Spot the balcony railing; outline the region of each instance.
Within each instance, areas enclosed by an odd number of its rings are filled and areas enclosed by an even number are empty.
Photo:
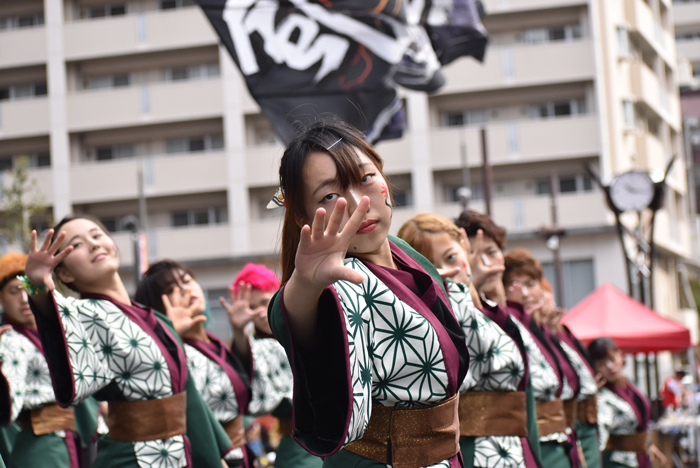
[[[28,66],[42,64],[46,62],[46,31],[44,27],[35,27],[31,28],[24,28],[0,32],[0,69],[5,68]]]
[[[671,33],[663,29],[660,22],[656,19],[649,5],[642,0],[626,0],[625,5],[625,13],[629,27],[629,32],[637,36],[653,48],[666,62],[670,67],[674,68],[676,59],[675,42],[674,38]]]
[[[553,8],[560,8],[569,6],[584,5],[588,4],[586,0],[483,0],[484,7],[488,15],[534,10],[541,10]]]
[[[124,16],[80,20],[64,24],[64,44],[66,59],[71,60],[88,59],[98,57],[122,55],[213,45],[219,43],[216,35],[201,9],[193,7],[166,11],[157,11]]]
[[[49,122],[49,105],[48,98],[44,96],[42,97],[20,99],[9,101],[0,101],[0,140],[4,139],[26,137],[42,135],[47,135],[50,129]]]
[[[666,90],[665,85],[661,83],[657,75],[644,63],[640,61],[635,61],[630,64],[631,90],[637,99],[637,102],[645,106],[665,120],[674,130],[679,131],[680,125],[680,114],[679,99],[677,95],[672,95]]]

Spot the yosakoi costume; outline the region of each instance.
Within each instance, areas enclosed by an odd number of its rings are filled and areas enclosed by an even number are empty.
[[[92,395],[109,403],[109,410],[106,420],[110,433],[99,441],[96,467],[172,467],[221,468],[221,460],[232,449],[231,441],[202,399],[188,373],[186,359],[182,345],[169,320],[162,314],[136,304],[122,304],[102,295],[84,295],[82,300],[65,297],[55,291],[46,298],[54,310],[41,310],[30,296],[30,305],[35,315],[58,403],[64,407],[77,404]]]
[[[269,412],[279,420],[278,432],[282,436],[276,451],[275,468],[321,468],[323,461],[305,450],[292,438],[292,406],[293,376],[290,364],[283,348],[274,337],[266,337],[259,332],[250,336],[251,349],[254,365],[252,389],[252,398],[249,405],[251,414],[264,414]]]
[[[578,377],[580,390],[577,396],[576,419],[575,431],[577,439],[581,445],[587,468],[600,468],[600,452],[598,446],[597,421],[597,394],[598,390],[594,370],[590,363],[587,352],[580,341],[576,339],[569,329],[564,326],[564,330],[556,334],[562,349],[566,354]]]
[[[73,408],[62,409],[56,402],[47,360],[37,332],[14,323],[13,328],[0,337],[0,355],[3,382],[0,386],[0,424],[6,426],[15,421],[22,430],[17,435],[10,454],[5,460],[8,467],[54,467],[77,468],[86,461],[84,450],[96,435],[97,425],[97,402],[92,398]]]
[[[497,307],[489,308],[483,312],[476,309],[466,286],[448,280],[448,290],[451,306],[464,332],[470,356],[469,372],[460,388],[460,443],[465,466],[477,468],[492,468],[539,467],[536,453],[538,449],[536,419],[532,390],[528,385],[528,365],[520,333],[506,312]],[[530,436],[537,450],[532,450]]]
[[[647,452],[648,442],[647,428],[650,417],[650,406],[646,397],[633,385],[625,379],[625,385],[619,386],[609,383],[598,393],[598,414],[599,446],[603,456],[603,468],[651,468],[650,458]]]
[[[268,315],[273,332],[287,352],[294,371],[294,438],[309,451],[325,458],[324,467],[383,467],[389,464],[397,468],[440,467],[462,467],[459,454],[458,391],[467,372],[469,357],[463,332],[452,312],[440,277],[432,264],[401,240],[390,236],[391,251],[397,270],[381,267],[356,258],[347,258],[344,265],[363,275],[362,285],[340,280],[326,288],[319,299],[316,343],[312,349],[294,340],[288,330],[283,287],[271,303]]]
[[[572,468],[571,452],[572,447],[567,432],[566,414],[564,408],[564,400],[574,399],[574,392],[562,370],[550,343],[543,332],[524,310],[520,304],[509,302],[506,309],[514,319],[521,334],[528,358],[530,374],[536,405],[542,465],[548,468]]]

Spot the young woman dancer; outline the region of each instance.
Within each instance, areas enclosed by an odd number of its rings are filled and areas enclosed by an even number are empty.
[[[274,335],[285,348],[294,371],[294,438],[309,451],[325,458],[324,467],[385,467],[388,463],[398,468],[462,466],[459,455],[458,390],[467,372],[469,357],[462,329],[452,313],[440,277],[433,265],[402,241],[388,236],[393,212],[391,193],[382,170],[382,160],[357,130],[341,122],[320,121],[307,127],[286,149],[280,166],[280,182],[286,208],[282,236],[282,265],[284,286],[271,303],[268,316]]]
[[[466,234],[441,215],[424,213],[414,216],[400,228],[398,235],[433,263],[438,270],[453,275],[447,282],[450,301],[465,334],[470,356],[470,370],[460,389],[460,442],[465,466],[479,468],[538,467],[530,442],[539,450],[532,388],[528,384],[527,358],[519,331],[506,312],[497,308],[478,310],[473,304],[470,292],[472,275],[466,254],[470,250]]]
[[[543,320],[559,341],[562,349],[566,354],[579,379],[580,385],[580,391],[576,399],[577,405],[575,413],[576,421],[575,427],[576,439],[581,443],[581,450],[585,460],[587,468],[601,468],[601,458],[598,446],[597,419],[597,391],[603,384],[602,376],[594,371],[586,348],[561,321],[564,311],[556,307],[551,286],[547,280],[543,278],[541,282],[545,307],[542,308]]]
[[[505,256],[505,268],[503,279],[507,297],[515,316],[532,337],[534,346],[528,348],[532,367],[538,360],[538,366],[551,377],[556,377],[557,387],[545,387],[544,391],[538,392],[537,383],[533,382],[538,403],[538,421],[540,421],[540,439],[544,466],[567,466],[566,460],[561,459],[561,453],[568,455],[570,465],[575,468],[580,464],[574,429],[575,422],[576,398],[580,392],[581,385],[578,376],[558,342],[543,320],[544,301],[541,287],[542,271],[541,264],[524,249],[509,251]],[[561,465],[554,465],[553,458]]]
[[[16,421],[22,429],[15,439],[11,452],[5,460],[9,467],[47,467],[75,468],[86,466],[88,454],[83,451],[96,435],[97,425],[97,402],[92,398],[74,408],[63,409],[57,405],[46,357],[38,335],[36,323],[29,307],[27,294],[16,277],[24,274],[26,255],[11,252],[0,258],[0,305],[4,309],[3,324],[3,333],[0,337],[0,356],[3,383],[0,387],[0,424],[7,425]]]
[[[595,371],[601,374],[607,384],[599,391],[598,406],[598,424],[600,447],[603,457],[603,468],[650,468],[653,461],[656,466],[666,466],[666,458],[649,439],[647,429],[651,414],[649,400],[630,382],[623,376],[624,357],[621,351],[612,339],[604,337],[592,341],[588,347]]]
[[[281,283],[276,273],[262,265],[249,263],[238,273],[229,289],[230,303],[221,298],[222,305],[227,309],[230,317],[236,315],[239,308],[247,308],[253,316],[254,330],[250,335],[251,349],[258,370],[256,374],[267,378],[253,379],[253,395],[250,405],[252,413],[262,413],[258,408],[265,407],[274,408],[272,414],[279,419],[279,432],[282,437],[276,450],[275,468],[321,468],[322,460],[303,449],[292,437],[292,400],[293,378],[292,370],[284,350],[273,336],[267,318],[267,308],[274,294],[279,290]]]
[[[110,433],[99,441],[96,467],[193,467],[218,468],[222,466],[222,458],[231,448],[230,440],[200,396],[187,370],[186,358],[175,329],[187,329],[205,318],[192,316],[191,308],[175,307],[168,311],[173,323],[160,313],[132,302],[118,273],[119,259],[117,247],[107,231],[97,220],[78,215],[65,218],[50,232],[40,250],[36,246],[36,233],[32,234],[32,250],[27,260],[25,286],[30,293],[29,302],[37,322],[40,336],[52,377],[57,401],[63,407],[74,405],[92,395],[109,403],[107,422]],[[81,295],[82,299],[67,297],[56,291],[53,276],[61,283]]]

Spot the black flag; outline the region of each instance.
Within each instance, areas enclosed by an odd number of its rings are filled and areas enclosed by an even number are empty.
[[[296,135],[298,126],[327,113],[334,114],[363,131],[370,143],[385,138],[400,137],[405,124],[396,86],[401,85],[412,89],[435,91],[444,81],[439,71],[441,63],[460,55],[471,55],[482,59],[487,38],[472,0],[439,1],[435,7],[431,0],[317,0],[198,0],[201,6],[245,78],[248,89],[282,140],[288,142]],[[466,6],[469,14],[461,14]]]

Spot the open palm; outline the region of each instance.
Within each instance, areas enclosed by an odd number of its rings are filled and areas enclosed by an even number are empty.
[[[50,242],[53,236],[54,230],[52,229],[47,232],[46,238],[41,248],[37,250],[37,235],[36,231],[32,231],[31,240],[31,248],[25,266],[25,274],[31,283],[37,287],[41,287],[46,286],[49,291],[53,291],[55,287],[52,277],[52,273],[56,267],[60,264],[73,249],[72,245],[67,247],[61,253],[57,253],[65,237],[65,232],[63,231],[58,235],[54,242]]]
[[[167,295],[162,295],[163,304],[165,308],[166,315],[171,321],[178,335],[183,336],[187,334],[193,327],[199,323],[206,321],[206,317],[202,315],[194,316],[195,311],[199,305],[196,301],[189,306],[191,295],[189,291],[185,291],[184,297],[180,292],[179,288],[175,287],[172,294],[172,303]]]
[[[227,312],[232,327],[236,329],[241,329],[254,318],[255,313],[250,307],[250,303],[253,287],[250,283],[240,283],[237,294],[233,286],[228,289],[230,303],[222,297],[219,298],[220,302]]]
[[[325,230],[326,211],[322,207],[317,210],[311,227],[306,224],[301,231],[301,237],[295,260],[295,271],[305,283],[316,289],[322,289],[338,280],[345,280],[359,284],[364,280],[359,273],[343,265],[351,241],[362,222],[364,216],[369,209],[369,197],[363,197],[355,211],[341,231],[340,227],[344,216],[347,204],[346,199],[340,198],[337,202]]]

